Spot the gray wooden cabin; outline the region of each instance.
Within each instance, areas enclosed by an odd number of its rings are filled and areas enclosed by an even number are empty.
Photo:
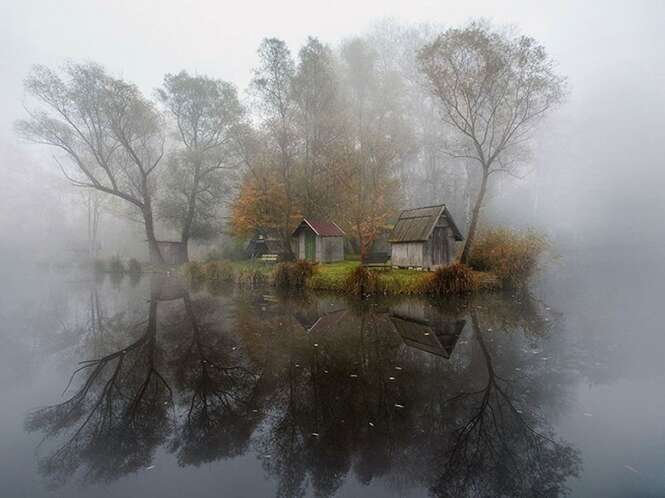
[[[340,261],[344,260],[344,239],[345,233],[340,227],[333,222],[312,220],[304,218],[298,226],[291,236],[295,239],[296,258],[313,262],[320,262],[327,263]]]
[[[406,210],[402,212],[390,236],[391,252],[391,265],[406,268],[412,267],[416,268],[433,269],[450,264],[454,258],[455,241],[462,241],[463,237],[453,220],[445,205],[438,205]]]

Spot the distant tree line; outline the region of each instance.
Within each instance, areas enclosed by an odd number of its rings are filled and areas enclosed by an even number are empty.
[[[238,237],[249,237],[257,228],[272,229],[287,241],[300,216],[332,219],[344,228],[358,252],[365,255],[380,232],[402,206],[444,202],[468,224],[468,234],[461,260],[467,261],[491,178],[498,173],[515,175],[528,157],[534,130],[547,111],[564,99],[565,85],[542,46],[531,38],[502,31],[484,22],[474,22],[462,28],[439,29],[382,24],[365,36],[348,39],[336,49],[311,36],[294,57],[284,41],[266,37],[258,49],[259,59],[244,103],[231,83],[203,75],[167,74],[151,100],[131,83],[113,76],[96,63],[68,63],[58,70],[36,65],[24,82],[32,101],[27,118],[16,123],[18,132],[30,141],[55,147],[54,162],[73,185],[112,196],[141,218],[153,261],[162,261],[155,226],[158,221],[180,232],[181,242],[213,238],[228,228]]]

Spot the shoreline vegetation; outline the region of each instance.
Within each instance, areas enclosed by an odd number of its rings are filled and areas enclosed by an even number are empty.
[[[342,262],[313,264],[306,261],[283,262],[276,264],[248,261],[211,260],[207,262],[191,262],[182,266],[181,271],[190,284],[197,286],[206,284],[212,288],[233,284],[243,287],[261,285],[270,285],[285,289],[308,289],[334,292],[357,296],[378,295],[417,295],[446,296],[481,291],[489,291],[507,288],[523,287],[537,268],[542,255],[549,247],[548,241],[541,235],[531,230],[522,232],[502,228],[486,231],[478,240],[468,265],[457,262],[434,271],[364,266],[358,260],[348,259]]]

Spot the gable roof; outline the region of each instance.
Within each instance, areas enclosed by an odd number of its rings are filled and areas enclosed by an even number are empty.
[[[341,237],[345,236],[345,233],[336,223],[322,220],[311,220],[304,217],[302,221],[291,235],[295,236],[303,226],[307,226],[311,229],[318,235],[322,237]]]
[[[426,241],[430,237],[435,226],[439,218],[444,214],[453,232],[455,240],[459,241],[463,240],[463,236],[455,224],[449,212],[444,204],[405,210],[401,212],[398,220],[389,238],[389,242],[419,242]]]
[[[448,359],[452,354],[463,330],[466,322],[465,320],[455,320],[437,324],[438,326],[426,321],[417,320],[397,313],[392,313],[390,318],[393,325],[400,335],[405,345],[416,348],[441,357]]]

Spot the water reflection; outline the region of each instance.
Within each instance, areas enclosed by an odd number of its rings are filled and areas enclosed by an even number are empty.
[[[92,321],[101,333],[85,335],[86,359],[75,367],[65,402],[34,411],[26,420],[27,430],[43,432],[51,443],[42,446],[41,472],[56,484],[78,475],[86,482],[110,481],[150,465],[158,448],[167,448],[182,466],[218,461],[250,453],[259,458],[266,473],[274,478],[276,496],[332,496],[351,475],[366,486],[383,477],[404,487],[423,489],[435,496],[555,496],[564,492],[567,478],[578,474],[580,462],[576,450],[552,434],[548,416],[566,397],[565,373],[556,360],[541,354],[540,341],[556,332],[557,319],[528,294],[508,297],[495,294],[442,303],[413,300],[381,301],[352,301],[333,296],[278,295],[271,290],[247,293],[192,293],[176,280],[160,277],[153,280],[143,320],[104,319],[97,296],[90,301]]]

